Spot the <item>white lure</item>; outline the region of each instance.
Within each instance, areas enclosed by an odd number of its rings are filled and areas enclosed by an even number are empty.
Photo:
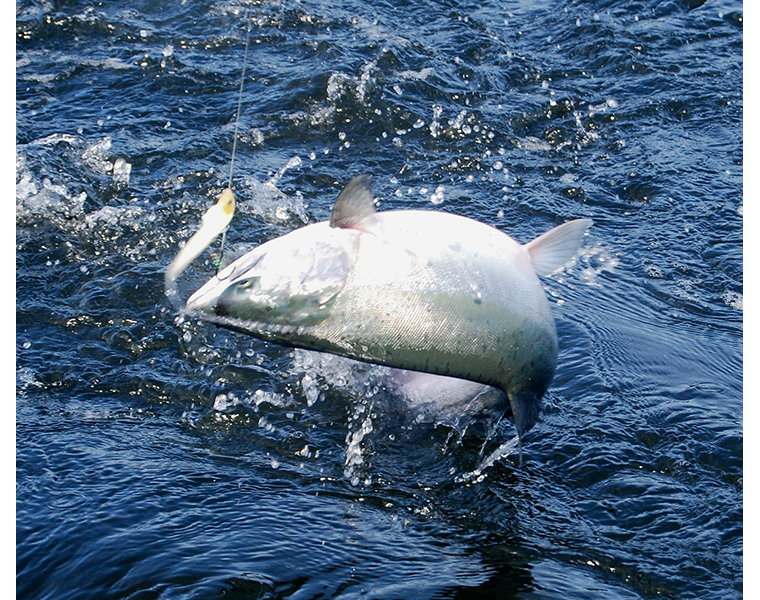
[[[170,265],[165,273],[165,288],[167,295],[171,296],[176,293],[175,283],[177,279],[192,261],[212,243],[215,238],[227,228],[234,214],[235,208],[235,198],[230,188],[224,188],[216,204],[209,209],[203,216],[201,226],[182,248]]]

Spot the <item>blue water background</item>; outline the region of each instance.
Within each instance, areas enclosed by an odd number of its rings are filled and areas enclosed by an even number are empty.
[[[17,598],[741,598],[743,582],[742,333],[743,314],[742,215],[742,3],[727,0],[613,1],[290,1],[61,2],[20,0],[16,6],[16,554]],[[381,209],[439,209],[485,221],[523,242],[570,218],[593,218],[594,225],[576,262],[545,281],[559,334],[559,366],[540,421],[525,439],[525,467],[509,456],[474,474],[485,454],[514,435],[511,423],[501,422],[482,452],[483,439],[411,421],[377,386],[376,372],[309,356],[178,317],[163,292],[163,271],[227,182],[246,34],[246,10],[252,25],[234,182],[239,207],[226,241],[234,254],[305,224],[326,219],[339,189],[352,175],[373,172]],[[214,273],[208,252],[183,277],[187,292]]]

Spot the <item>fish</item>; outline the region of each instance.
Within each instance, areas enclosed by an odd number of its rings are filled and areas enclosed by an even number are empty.
[[[217,201],[202,217],[201,226],[182,248],[165,272],[165,290],[168,297],[173,298],[178,295],[176,288],[176,281],[189,264],[209,246],[219,234],[225,231],[232,219],[235,211],[235,198],[231,188],[224,188]]]
[[[563,223],[523,245],[496,228],[467,217],[434,210],[405,210],[377,211],[371,189],[371,175],[361,175],[349,181],[336,200],[329,221],[311,224],[264,243],[227,266],[187,299],[184,312],[234,330],[283,345],[329,353],[404,370],[465,380],[498,388],[515,423],[522,461],[522,438],[538,421],[542,399],[556,371],[558,344],[554,318],[540,278],[558,270],[574,257],[592,220],[580,218]]]

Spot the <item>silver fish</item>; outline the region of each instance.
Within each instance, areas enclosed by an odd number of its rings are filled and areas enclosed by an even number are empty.
[[[370,188],[371,178],[365,174],[350,181],[336,200],[330,221],[312,224],[265,243],[226,267],[189,298],[185,311],[233,329],[282,344],[341,355],[375,364],[459,378],[496,387],[506,393],[520,440],[538,419],[543,395],[552,380],[557,360],[557,340],[554,319],[539,277],[559,269],[574,256],[591,221],[586,218],[567,222],[522,245],[497,229],[468,218],[435,211],[408,210],[376,212]]]

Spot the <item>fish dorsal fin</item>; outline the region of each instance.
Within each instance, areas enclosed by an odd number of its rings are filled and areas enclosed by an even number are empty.
[[[376,212],[371,191],[371,175],[365,174],[353,178],[344,188],[336,200],[331,215],[329,223],[331,227],[344,228],[355,228],[363,220],[373,216]]]
[[[562,224],[552,229],[530,242],[525,246],[531,259],[534,269],[539,276],[546,276],[557,270],[573,258],[580,246],[583,236],[588,228],[593,222],[589,219],[577,219]]]

